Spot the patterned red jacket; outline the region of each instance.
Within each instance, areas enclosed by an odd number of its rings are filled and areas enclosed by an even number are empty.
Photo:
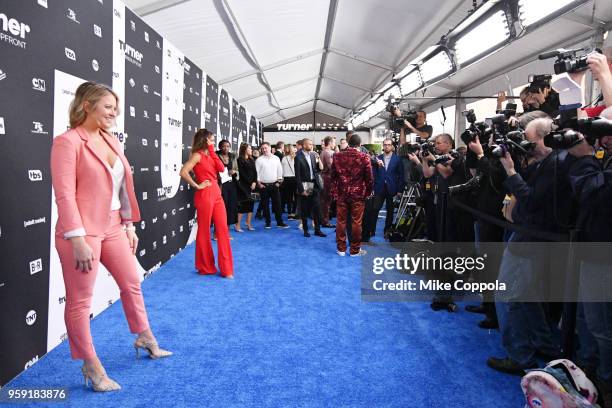
[[[332,183],[331,194],[336,200],[340,200],[348,202],[362,201],[369,197],[373,190],[373,178],[370,158],[366,154],[361,152],[354,148],[349,147],[342,151],[334,154],[331,169],[331,177]]]

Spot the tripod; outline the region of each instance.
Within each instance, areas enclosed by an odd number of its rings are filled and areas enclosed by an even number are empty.
[[[424,216],[424,210],[417,203],[421,196],[421,192],[419,184],[415,182],[411,182],[405,187],[399,202],[398,209],[393,222],[392,231],[390,235],[390,240],[395,242],[400,241],[409,241],[423,235],[425,229]]]

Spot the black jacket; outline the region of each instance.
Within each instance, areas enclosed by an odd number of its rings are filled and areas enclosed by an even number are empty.
[[[576,159],[565,151],[552,151],[546,158],[539,162],[531,164],[520,173],[507,178],[504,183],[508,191],[515,195],[517,202],[513,212],[513,219],[516,224],[521,225],[533,230],[563,234],[568,232],[572,228],[575,221],[576,206],[572,196],[572,192],[569,180],[569,168]],[[513,241],[542,241],[544,240],[518,233],[514,235]]]
[[[590,242],[612,242],[612,163],[605,169],[592,155],[577,159],[570,169],[570,180],[575,196],[579,203],[579,212],[577,226],[580,232],[580,240]]]
[[[294,162],[297,187],[298,193],[302,193],[304,190],[302,183],[305,182],[315,182],[315,190],[323,190],[323,186],[321,184],[320,170],[317,161],[315,152],[310,152],[310,157],[314,178],[311,177],[308,163],[305,156],[308,153],[305,153],[296,155]]]

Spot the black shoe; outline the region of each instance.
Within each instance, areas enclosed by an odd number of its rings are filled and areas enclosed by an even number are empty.
[[[315,231],[314,235],[317,236],[321,237],[325,237],[328,236],[324,233],[320,231]]]
[[[467,305],[465,308],[465,310],[472,313],[477,313],[484,314],[487,312],[482,304],[480,305]]]
[[[311,234],[308,232],[306,231],[303,233],[304,237],[311,237]],[[315,234],[316,236],[316,233]]]
[[[265,229],[271,229],[271,227],[270,223],[266,223],[265,225]]]
[[[279,228],[289,228],[289,225],[288,225],[284,223],[278,223],[277,226]]]
[[[539,350],[536,350],[536,357],[541,359],[548,363],[548,362],[559,359],[563,358],[562,352],[558,351],[551,353],[547,352],[543,352]]]
[[[485,318],[485,319],[478,323],[478,327],[485,329],[497,329],[499,328],[499,324],[497,319]]]
[[[534,368],[538,367],[536,363],[531,364],[527,366],[522,366],[518,363],[510,358],[506,358],[500,359],[501,358],[490,357],[487,361],[487,366],[495,370],[509,374],[514,375],[522,376],[525,374],[525,370]]]

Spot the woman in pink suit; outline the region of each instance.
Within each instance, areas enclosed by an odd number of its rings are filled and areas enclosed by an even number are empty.
[[[217,273],[210,235],[211,222],[214,222],[218,246],[219,269],[222,277],[233,279],[233,261],[225,206],[217,180],[217,173],[225,170],[224,165],[215,152],[214,147],[214,134],[206,129],[199,129],[194,136],[191,155],[189,159],[183,166],[180,172],[181,177],[196,190],[194,197],[194,205],[197,210],[197,218],[198,228],[196,240],[196,254],[195,258],[196,268],[200,274],[207,275]],[[190,174],[193,169],[198,182],[194,181]]]
[[[122,303],[131,332],[139,334],[134,344],[136,352],[141,348],[147,351],[151,358],[167,357],[173,353],[160,349],[150,329],[142,295],[135,257],[138,240],[132,223],[139,221],[140,215],[129,164],[117,140],[106,131],[113,125],[118,112],[118,97],[109,87],[87,81],[79,86],[70,107],[70,130],[55,138],[51,152],[51,172],[58,213],[55,241],[61,264],[66,291],[65,319],[72,358],[84,360],[82,371],[86,385],[90,380],[95,391],[111,391],[120,389],[119,385],[108,377],[94,349],[91,336],[89,320],[91,302],[99,262],[107,268],[119,286]]]

